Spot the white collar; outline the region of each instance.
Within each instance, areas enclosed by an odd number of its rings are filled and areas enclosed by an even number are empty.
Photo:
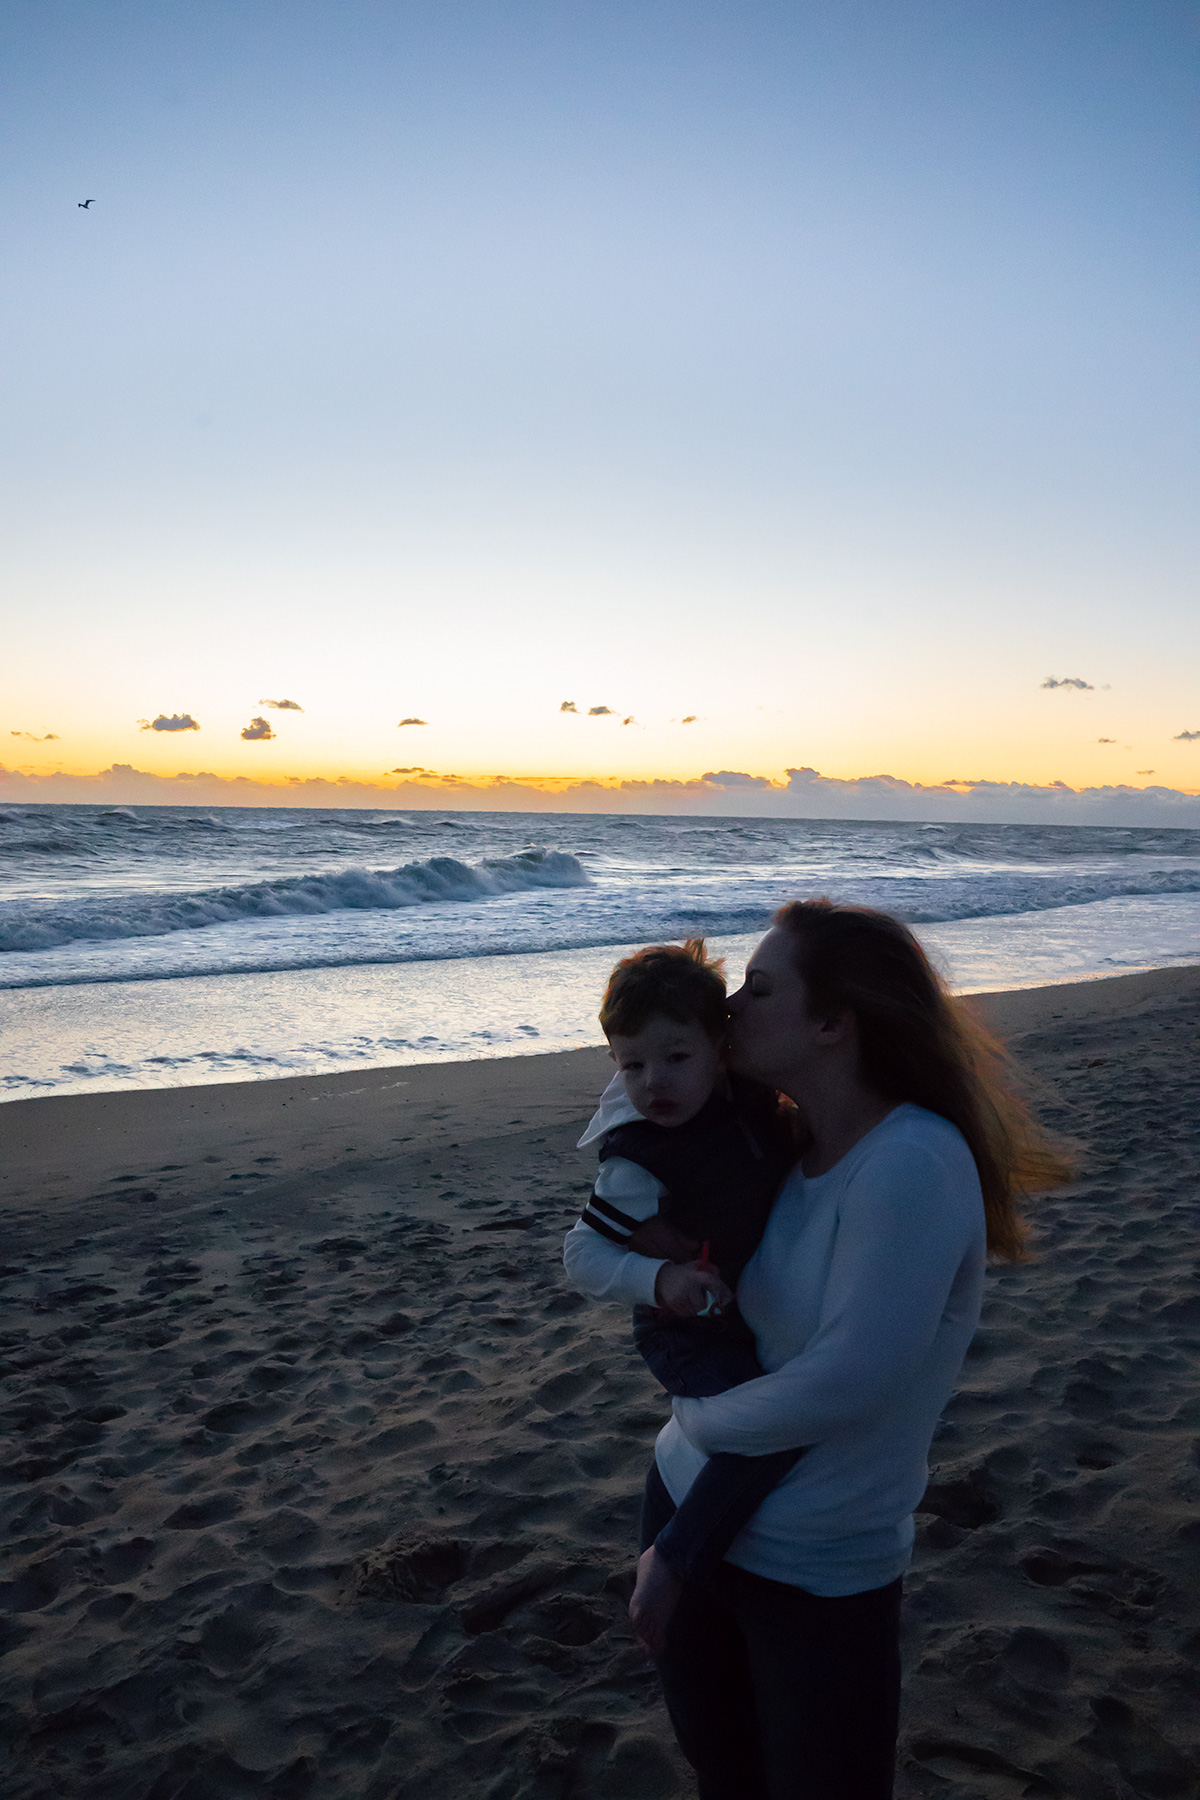
[[[601,1098],[599,1106],[584,1133],[578,1141],[577,1148],[583,1149],[596,1141],[618,1125],[643,1118],[629,1099],[619,1072],[612,1077]]]

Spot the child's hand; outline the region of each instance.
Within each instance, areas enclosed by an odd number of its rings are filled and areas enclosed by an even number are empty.
[[[696,1260],[687,1264],[665,1263],[658,1271],[655,1286],[655,1302],[659,1309],[675,1317],[692,1317],[706,1310],[713,1297],[722,1308],[730,1304],[735,1296],[712,1267]]]
[[[687,1263],[697,1256],[701,1245],[683,1234],[677,1227],[658,1217],[652,1217],[638,1225],[626,1241],[628,1248],[644,1256],[655,1259],[666,1259],[674,1263]]]
[[[655,1658],[661,1657],[665,1649],[667,1627],[678,1605],[684,1583],[652,1545],[638,1559],[636,1584],[629,1606],[629,1614],[637,1637],[647,1651]]]

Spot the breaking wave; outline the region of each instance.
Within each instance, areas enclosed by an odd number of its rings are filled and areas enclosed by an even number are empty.
[[[244,921],[356,911],[392,910],[439,903],[475,902],[531,890],[588,886],[590,878],[577,857],[561,851],[533,849],[470,866],[452,857],[438,856],[390,870],[356,869],[178,894],[160,892],[54,902],[25,900],[0,909],[0,952],[47,951],[75,942],[143,938]]]

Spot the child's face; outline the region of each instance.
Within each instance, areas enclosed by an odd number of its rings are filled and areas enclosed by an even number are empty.
[[[637,1035],[610,1034],[610,1050],[620,1071],[629,1100],[641,1115],[657,1125],[671,1127],[683,1125],[695,1117],[710,1097],[722,1070],[722,1045],[697,1023],[679,1023],[664,1016],[653,1016]]]

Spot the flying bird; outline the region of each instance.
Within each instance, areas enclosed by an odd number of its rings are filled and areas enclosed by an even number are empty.
[[[78,207],[87,210],[94,202],[93,198],[89,198],[83,202],[77,203]]]

